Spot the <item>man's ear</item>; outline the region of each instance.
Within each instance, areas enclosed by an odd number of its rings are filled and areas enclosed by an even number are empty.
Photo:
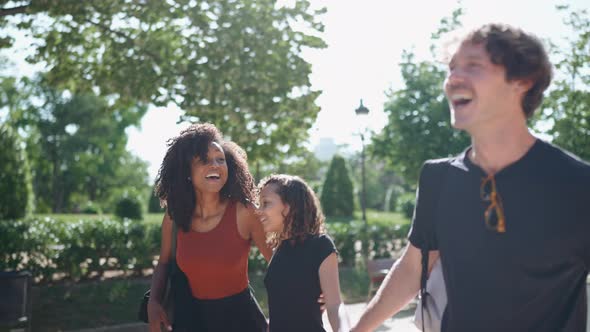
[[[533,84],[533,83],[531,80],[527,79],[522,79],[520,80],[515,80],[514,83],[515,90],[516,88],[519,93],[525,94],[532,88]]]

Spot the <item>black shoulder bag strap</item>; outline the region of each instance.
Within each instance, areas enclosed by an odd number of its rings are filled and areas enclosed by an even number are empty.
[[[431,202],[431,206],[419,207],[428,209],[432,212],[430,220],[431,231],[434,231],[434,215],[439,202],[444,184],[448,171],[450,168],[450,161],[446,161],[430,164],[425,164],[423,171],[425,177],[422,186],[426,188],[420,188],[421,191],[427,189],[433,193]],[[422,320],[422,328],[424,329],[425,326],[424,321],[424,308],[427,304],[426,298],[431,295],[426,290],[428,276],[429,250],[433,244],[429,243],[421,249],[421,266],[420,291]]]
[[[171,260],[168,265],[168,273],[169,273],[168,277],[170,277],[170,273],[174,273],[176,268],[176,263],[177,233],[177,226],[175,221],[172,221],[172,226],[171,251],[172,255],[170,256]]]

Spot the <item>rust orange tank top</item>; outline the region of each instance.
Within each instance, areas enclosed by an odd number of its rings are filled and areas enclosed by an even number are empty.
[[[191,231],[187,232],[179,231],[177,235],[177,262],[180,269],[186,274],[193,296],[200,299],[217,299],[236,294],[244,290],[248,285],[248,258],[250,247],[250,242],[242,238],[238,231],[237,225],[236,202],[230,201],[227,206],[221,220],[217,226],[208,232],[201,232]]]

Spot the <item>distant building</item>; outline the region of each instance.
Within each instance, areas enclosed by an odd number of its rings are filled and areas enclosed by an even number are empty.
[[[326,137],[320,138],[320,142],[314,149],[314,154],[319,160],[324,161],[331,160],[334,154],[338,152],[339,147],[336,143],[333,138]]]

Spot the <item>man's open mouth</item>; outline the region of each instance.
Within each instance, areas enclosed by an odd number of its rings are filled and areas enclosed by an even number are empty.
[[[465,106],[469,104],[472,100],[472,96],[467,94],[453,94],[450,99],[452,104],[454,108],[460,108]]]

